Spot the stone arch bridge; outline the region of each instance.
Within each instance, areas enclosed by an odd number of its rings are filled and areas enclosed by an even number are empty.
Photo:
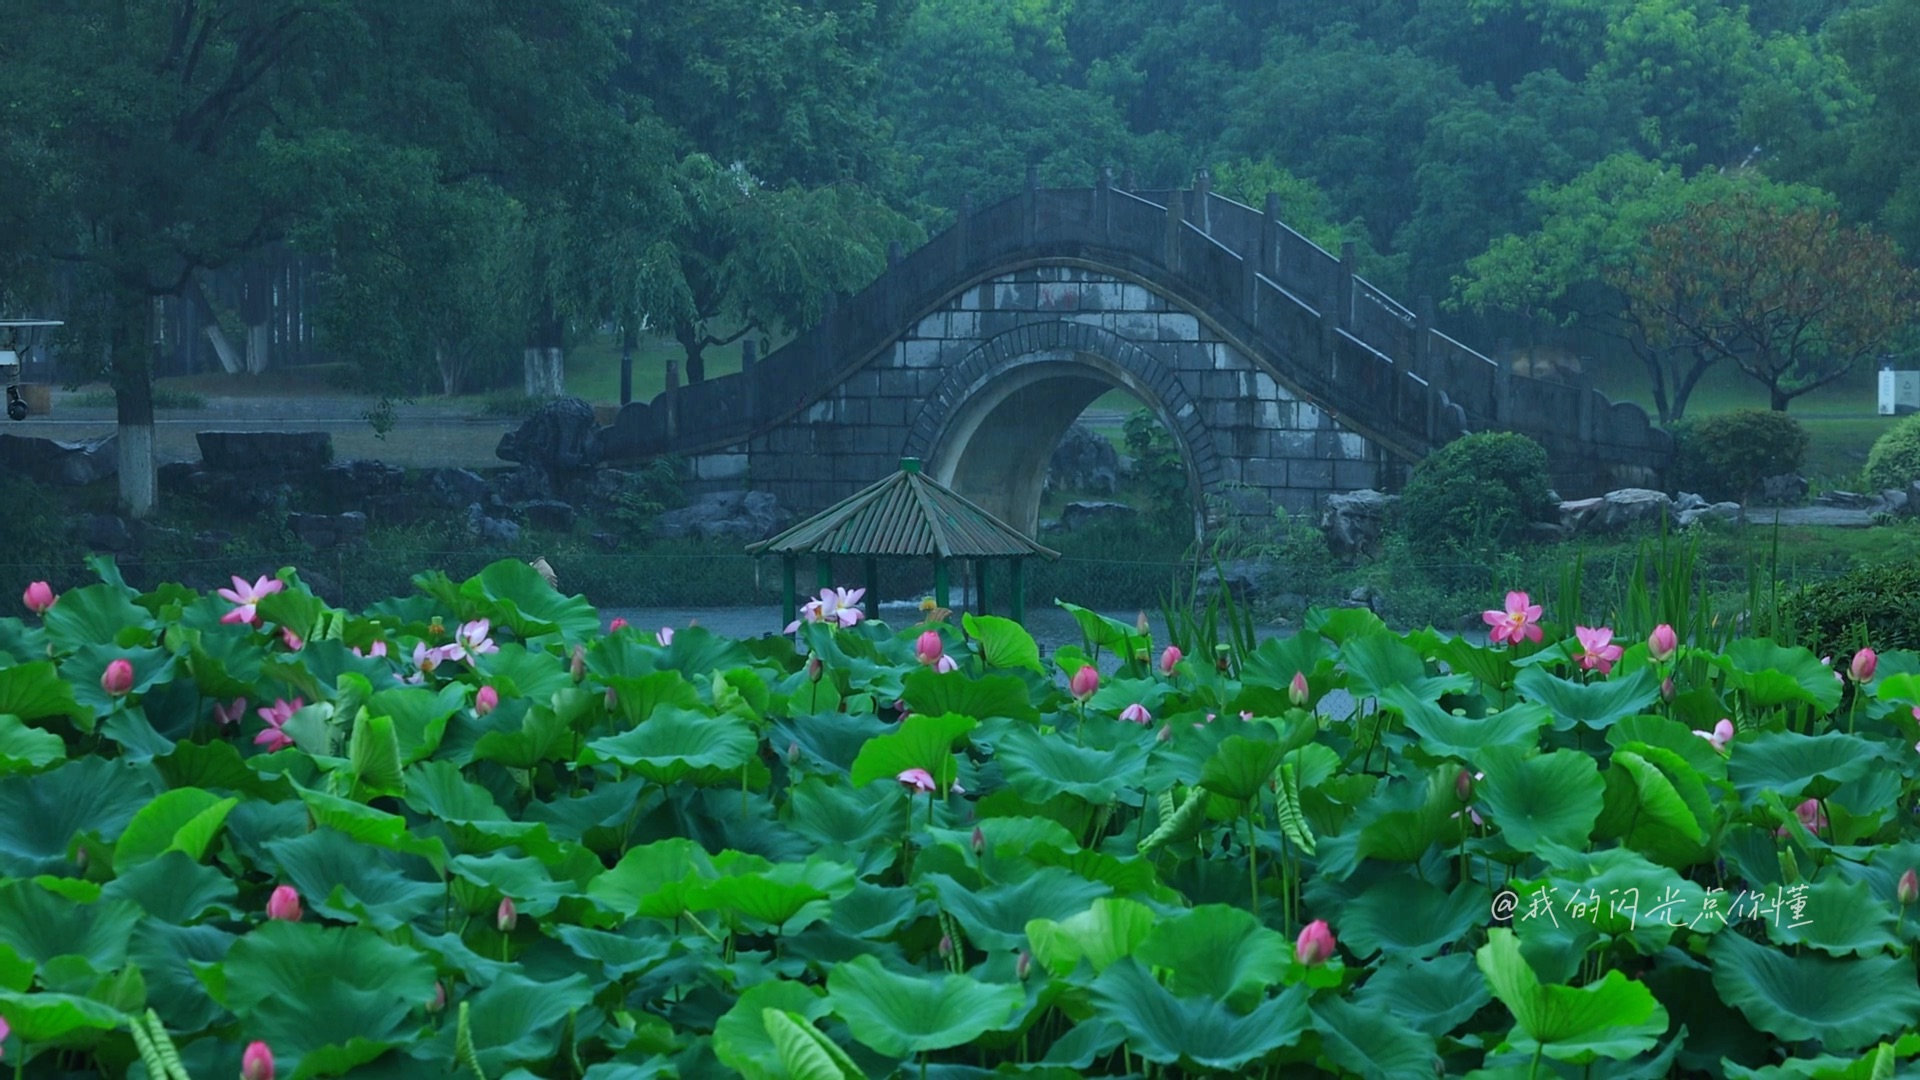
[[[855,297],[836,299],[822,322],[739,373],[666,390],[651,402],[626,405],[604,435],[603,457],[616,461],[670,453],[688,461],[692,491],[747,487],[769,491],[802,515],[822,509],[895,470],[902,455],[922,458],[930,474],[1031,535],[1052,448],[1085,407],[1114,386],[1129,390],[1155,411],[1182,447],[1200,525],[1209,505],[1263,516],[1275,506],[1312,513],[1334,492],[1398,486],[1408,464],[1468,431],[1512,429],[1546,446],[1559,492],[1570,499],[1657,480],[1672,454],[1672,440],[1636,405],[1612,402],[1586,384],[1521,377],[1434,329],[1430,299],[1409,310],[1355,274],[1351,245],[1337,259],[1279,222],[1273,196],[1263,212],[1209,192],[1203,175],[1193,190],[1039,189],[1030,170],[1025,192],[983,210],[965,207],[954,225],[914,252],[891,251],[889,269]]]

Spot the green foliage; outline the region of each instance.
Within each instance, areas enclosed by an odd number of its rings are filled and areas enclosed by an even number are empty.
[[[1151,410],[1139,409],[1129,415],[1125,423],[1125,441],[1132,459],[1130,477],[1145,487],[1148,501],[1148,520],[1157,531],[1173,536],[1184,536],[1192,532],[1193,498],[1192,487],[1186,462],[1176,442]]]
[[[1455,440],[1422,460],[1413,470],[1398,505],[1397,527],[1409,542],[1429,552],[1462,555],[1485,555],[1517,546],[1525,536],[1530,523],[1545,520],[1554,508],[1548,481],[1548,460],[1543,447],[1525,436],[1511,433],[1474,433]]]
[[[1085,1077],[1135,1074],[1135,1061],[1256,1076],[1316,1053],[1357,1076],[1525,1074],[1529,1059],[1578,1068],[1654,1055],[1696,1071],[1748,1061],[1893,1063],[1919,1055],[1920,994],[1903,964],[1919,930],[1900,916],[1895,879],[1914,862],[1913,780],[1871,764],[1911,742],[1920,655],[1882,640],[1881,679],[1845,694],[1813,653],[1746,637],[1656,664],[1633,642],[1608,675],[1581,670],[1555,614],[1542,644],[1490,648],[1432,633],[1397,635],[1363,612],[1313,612],[1293,638],[1223,643],[1225,664],[1117,674],[1085,703],[1065,686],[1079,649],[1044,657],[1010,621],[968,624],[1026,667],[931,672],[913,654],[922,627],[810,625],[800,641],[824,663],[820,684],[786,638],[731,643],[690,628],[664,648],[642,633],[601,634],[597,615],[508,559],[461,583],[422,573],[416,595],[357,611],[329,608],[289,575],[254,625],[219,621],[229,602],[176,586],[137,594],[104,562],[98,584],[66,591],[40,626],[0,619],[0,645],[46,658],[0,668],[0,1002],[22,1061],[58,1053],[73,1072],[107,1073],[138,1057],[155,1077],[231,1074],[245,1041],[263,1040],[292,1077],[390,1069],[482,1076],[676,1074],[843,1078],[1046,1059]],[[210,715],[235,697],[303,700],[284,751],[258,745],[262,721]],[[450,627],[481,618],[497,647],[415,664],[413,646],[443,649]],[[1133,628],[1065,604],[1098,642],[1152,648]],[[126,654],[140,676],[126,696],[99,697],[101,660]],[[1336,954],[1309,967],[1294,942],[1310,920],[1330,923]],[[1740,1018],[1697,1047],[1676,1034],[1704,1005]],[[1297,671],[1317,703],[1364,702],[1340,721],[1292,707],[1286,694]],[[303,921],[267,918],[268,893],[283,885],[301,894]],[[1486,924],[1496,879],[1516,902],[1504,927]],[[1718,747],[1692,730],[1732,716],[1739,735]],[[352,657],[341,643],[387,641],[386,657]],[[281,641],[282,620],[311,631],[298,653]],[[1138,701],[1163,719],[1131,725],[1117,714]],[[489,716],[468,707],[482,685],[500,695]],[[914,708],[897,724],[876,716],[897,697]]]
[[[1672,482],[1681,490],[1696,492],[1711,501],[1729,500],[1742,501],[1749,497],[1762,479],[1800,470],[1805,458],[1809,438],[1799,422],[1785,413],[1747,408],[1682,423],[1671,429],[1677,446]]]
[[[1869,454],[1864,476],[1867,488],[1876,491],[1890,488],[1905,489],[1920,476],[1920,415],[1913,415],[1898,421],[1875,441]]]
[[[1797,612],[1797,625],[1809,647],[1824,654],[1847,655],[1863,645],[1872,644],[1877,648],[1920,648],[1920,564],[1909,561],[1863,568],[1836,579],[1801,589],[1790,602]]]

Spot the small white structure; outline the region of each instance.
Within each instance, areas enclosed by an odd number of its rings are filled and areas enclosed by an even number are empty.
[[[1920,371],[1895,371],[1890,366],[1882,369],[1879,374],[1878,414],[1888,416],[1909,414],[1920,410]]]

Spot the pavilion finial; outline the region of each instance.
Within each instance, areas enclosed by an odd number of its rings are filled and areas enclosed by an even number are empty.
[[[902,472],[913,474],[918,474],[921,470],[921,460],[915,457],[904,457],[900,459],[900,467]]]

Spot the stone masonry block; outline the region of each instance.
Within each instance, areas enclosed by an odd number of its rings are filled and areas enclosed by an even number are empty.
[[[1197,341],[1199,337],[1199,323],[1196,316],[1182,313],[1169,313],[1158,316],[1158,337],[1162,340],[1189,341]]]
[[[1352,491],[1370,488],[1377,488],[1379,479],[1379,468],[1374,462],[1355,460],[1345,460],[1333,462],[1333,488],[1342,491]]]
[[[1296,488],[1331,488],[1333,484],[1332,462],[1323,460],[1312,460],[1292,459],[1287,462],[1287,485]]]
[[[941,356],[944,343],[940,341],[926,340],[911,340],[904,343],[903,362],[905,366],[912,368],[937,367],[941,362]]]

